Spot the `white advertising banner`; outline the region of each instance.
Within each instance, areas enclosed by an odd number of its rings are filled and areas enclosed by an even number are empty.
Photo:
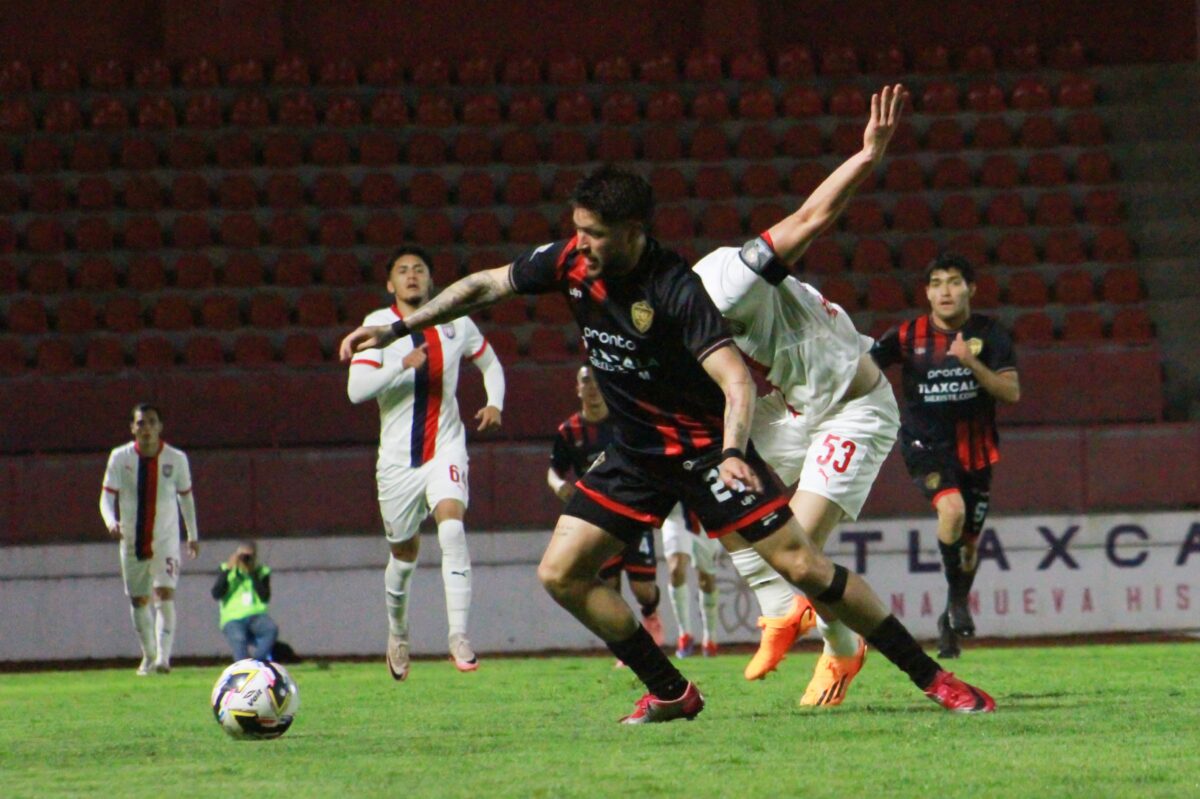
[[[1200,624],[1200,512],[999,518],[991,519],[981,540],[979,575],[970,599],[980,635],[1009,637],[1104,632],[1196,629]],[[115,544],[0,548],[0,661],[135,657],[137,647],[119,574]],[[273,568],[271,614],[280,623],[281,637],[303,655],[366,655],[382,653],[386,635],[382,582],[387,550],[381,536],[261,540],[260,557]],[[479,653],[599,648],[602,644],[549,599],[536,580],[536,567],[549,532],[468,533],[474,577],[470,635]],[[932,513],[929,518],[861,521],[834,530],[826,549],[834,559],[866,577],[884,602],[919,638],[932,639],[946,599]],[[177,595],[177,656],[222,656],[228,648],[217,627],[217,604],[208,594],[218,567],[234,549],[233,541],[207,541],[199,561],[185,561]],[[410,608],[414,653],[431,655],[445,652],[445,616],[436,535],[426,535]],[[720,635],[723,642],[756,642],[758,606],[725,557],[719,558]],[[663,597],[660,609],[669,637],[675,635],[663,566],[658,574]]]

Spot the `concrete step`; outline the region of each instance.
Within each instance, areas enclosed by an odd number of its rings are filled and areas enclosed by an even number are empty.
[[[1200,340],[1200,298],[1194,296],[1151,302],[1149,310],[1156,325],[1163,356],[1165,378],[1164,389],[1168,418],[1174,420],[1197,418],[1196,412],[1200,403],[1200,361],[1195,356],[1196,345]]]
[[[1144,258],[1140,260],[1138,267],[1146,284],[1150,300],[1179,300],[1200,298],[1200,264],[1193,258],[1162,258],[1156,259]]]
[[[1147,182],[1180,183],[1190,184],[1194,181],[1186,180],[1188,176],[1200,173],[1200,140],[1170,139],[1154,141],[1142,141],[1125,144],[1113,144],[1109,146],[1109,152],[1119,166],[1122,180],[1127,183]]]

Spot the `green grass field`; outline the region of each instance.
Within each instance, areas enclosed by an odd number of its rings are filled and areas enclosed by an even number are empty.
[[[594,797],[598,796],[761,797],[1163,797],[1200,796],[1200,647],[1194,643],[1052,648],[974,649],[955,665],[958,673],[995,694],[1000,710],[993,716],[953,716],[926,700],[883,657],[871,657],[843,707],[804,713],[795,706],[816,656],[797,651],[764,683],[742,680],[743,654],[685,661],[685,671],[707,695],[708,707],[696,721],[644,727],[615,725],[641,693],[629,673],[598,657],[485,660],[478,673],[461,676],[445,661],[417,661],[408,683],[393,684],[383,663],[302,664],[291,668],[303,699],[296,723],[284,738],[262,743],[227,739],[212,718],[207,699],[220,667],[178,668],[167,677],[137,678],[131,669],[0,675],[0,798],[125,797]]]

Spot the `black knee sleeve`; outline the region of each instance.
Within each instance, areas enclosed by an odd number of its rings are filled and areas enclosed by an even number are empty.
[[[847,585],[849,572],[846,568],[838,564],[834,564],[834,575],[830,586],[815,597],[816,600],[825,604],[831,604],[839,602],[843,597]]]

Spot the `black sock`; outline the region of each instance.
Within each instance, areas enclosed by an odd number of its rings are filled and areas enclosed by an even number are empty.
[[[661,592],[656,583],[654,586],[655,590],[654,597],[650,602],[640,604],[641,613],[643,617],[649,617],[655,613],[660,603],[661,597]]]
[[[629,638],[623,641],[608,644],[610,651],[630,668],[653,695],[660,699],[669,701],[679,698],[685,692],[688,682],[681,674],[656,644],[645,628],[639,625],[637,631]]]
[[[965,593],[962,588],[963,584],[962,554],[964,543],[962,538],[952,544],[945,544],[939,540],[938,544],[942,559],[946,581],[948,585],[950,601],[957,601],[965,597]]]
[[[927,689],[940,669],[939,664],[927,655],[923,651],[902,623],[894,615],[890,615],[865,638],[869,645],[878,651],[909,676],[916,685],[923,690]]]

